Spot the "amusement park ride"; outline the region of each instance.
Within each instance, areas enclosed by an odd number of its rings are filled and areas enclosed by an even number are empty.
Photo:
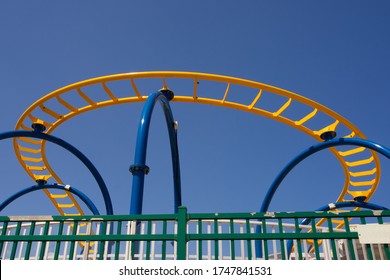
[[[43,191],[59,212],[59,216],[0,216],[0,259],[52,259],[56,260],[77,259],[298,259],[390,259],[390,209],[369,202],[379,183],[381,169],[378,153],[390,159],[390,150],[380,144],[368,140],[360,130],[343,117],[322,105],[300,95],[262,83],[231,77],[201,73],[161,71],[118,74],[86,80],[55,90],[32,104],[21,116],[14,131],[0,133],[0,140],[12,138],[16,157],[25,171],[33,179],[34,185],[15,193],[0,204],[0,211],[20,197],[36,191]],[[269,188],[257,213],[189,214],[182,202],[177,126],[170,106],[170,102],[180,102],[206,104],[239,110],[265,117],[284,123],[312,137],[318,142],[292,159],[279,173]],[[93,164],[83,153],[69,143],[55,136],[55,130],[70,119],[89,111],[122,103],[144,103],[138,128],[134,161],[130,168],[133,180],[129,215],[118,215],[114,213],[110,193],[102,177]],[[336,201],[325,201],[323,206],[312,212],[269,212],[269,206],[280,184],[292,169],[308,157],[324,149],[329,149],[340,163],[344,173],[344,184]],[[149,129],[153,111],[157,102],[161,105],[165,116],[171,150],[175,214],[143,214],[142,207],[145,178],[149,171],[146,158]],[[81,191],[65,183],[49,163],[45,148],[48,141],[62,147],[78,158],[92,174],[104,200],[105,210],[98,209],[92,200]],[[229,98],[233,91],[239,94],[242,89],[253,91],[253,98],[247,103],[240,103]],[[204,82],[223,85],[223,91],[205,95],[197,87]],[[127,82],[127,96],[119,98],[114,89],[115,82]],[[143,92],[138,85],[140,81],[158,85],[154,92]],[[278,96],[281,103],[276,106],[267,106],[264,96]],[[106,97],[97,101],[93,92],[98,87]],[[94,215],[86,216],[78,201],[83,202]],[[325,116],[329,122],[317,121]],[[286,114],[298,110],[298,114]]]

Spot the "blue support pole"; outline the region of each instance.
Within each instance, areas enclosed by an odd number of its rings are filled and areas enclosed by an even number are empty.
[[[138,128],[137,140],[136,144],[134,164],[129,167],[133,177],[130,210],[130,214],[142,214],[142,209],[145,175],[149,173],[149,168],[146,164],[146,158],[149,129],[152,115],[155,104],[159,101],[161,104],[165,115],[170,141],[172,159],[174,182],[174,205],[176,214],[179,206],[182,204],[181,199],[181,188],[179,160],[177,137],[177,132],[175,126],[172,111],[170,107],[169,102],[174,96],[172,91],[164,89],[150,95],[146,101],[141,116]]]
[[[102,194],[106,207],[107,215],[113,215],[113,208],[110,196],[108,190],[104,181],[100,174],[90,160],[76,148],[65,141],[61,139],[54,136],[48,134],[42,133],[44,129],[39,129],[41,125],[33,125],[34,131],[22,131],[24,130],[6,132],[0,134],[0,140],[11,138],[24,137],[36,138],[48,141],[56,144],[62,147],[70,152],[78,158],[88,169],[96,180]]]
[[[14,201],[20,197],[24,195],[38,190],[47,189],[58,189],[70,192],[77,196],[84,202],[94,215],[100,215],[100,214],[97,208],[93,202],[84,193],[77,189],[73,187],[63,185],[59,184],[49,184],[41,183],[43,184],[38,183],[38,185],[35,185],[24,189],[18,192],[11,196],[0,204],[0,212],[7,206]]]
[[[316,211],[328,211],[343,208],[354,207],[358,207],[366,209],[377,210],[390,210],[387,208],[376,204],[359,201],[348,201],[346,202],[337,202],[333,204],[329,204],[321,207],[315,210]],[[289,239],[287,243],[287,247],[288,259],[292,251],[293,245],[293,241]],[[300,222],[300,225],[307,225],[312,221],[310,220],[312,219],[306,218]]]

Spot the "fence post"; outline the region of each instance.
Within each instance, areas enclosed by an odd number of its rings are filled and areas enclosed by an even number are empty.
[[[179,206],[178,209],[178,221],[177,242],[177,252],[176,252],[178,261],[179,260],[185,260],[187,251],[186,247],[187,239],[187,208],[184,206]]]

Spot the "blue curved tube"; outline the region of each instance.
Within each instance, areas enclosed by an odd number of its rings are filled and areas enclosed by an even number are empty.
[[[162,103],[164,113],[166,118],[166,122],[168,130],[170,142],[171,150],[172,165],[173,169],[174,193],[174,209],[175,213],[178,213],[178,207],[182,205],[181,188],[180,166],[179,157],[178,144],[177,135],[177,131],[174,127],[174,120],[171,108],[167,99],[163,97],[160,101],[161,105]]]
[[[20,191],[16,193],[4,201],[0,204],[0,212],[7,206],[14,201],[20,197],[31,192],[44,189],[58,189],[70,192],[76,195],[77,196],[84,202],[94,215],[100,215],[99,211],[98,210],[94,204],[84,193],[73,187],[69,188],[63,185],[59,184],[39,184],[27,188]]]
[[[86,166],[93,176],[97,182],[103,196],[105,204],[107,215],[113,215],[113,208],[110,196],[108,190],[104,181],[100,174],[90,160],[76,148],[65,141],[61,139],[54,136],[36,131],[25,131],[21,130],[19,131],[13,131],[2,133],[0,135],[0,140],[11,138],[22,137],[28,137],[42,139],[56,144],[62,147],[70,152],[74,155]]]
[[[292,169],[302,161],[311,155],[315,153],[328,148],[337,146],[346,145],[360,146],[365,147],[380,153],[390,159],[390,149],[383,146],[377,143],[368,140],[353,138],[340,138],[338,139],[330,140],[326,142],[320,143],[311,147],[304,151],[287,164],[284,168],[278,175],[273,182],[268,191],[264,199],[259,212],[266,212],[268,209],[271,201],[276,191],[283,180]]]
[[[332,147],[345,145],[360,146],[365,147],[380,153],[386,157],[390,159],[390,149],[383,146],[375,142],[363,139],[355,138],[338,138],[314,145],[310,147],[301,153],[287,164],[278,175],[273,182],[268,190],[260,208],[260,212],[267,212],[272,199],[276,191],[285,177],[286,177],[291,170],[302,161],[311,155],[322,150]],[[262,247],[261,242],[257,241],[256,244],[256,255],[262,257]],[[261,232],[261,228],[257,227],[255,232]]]
[[[351,201],[347,202],[340,202],[334,203],[331,208],[329,204],[319,208],[314,211],[326,211],[343,208],[354,207],[358,207],[366,209],[377,210],[390,210],[387,208],[376,204],[359,201]],[[288,240],[287,245],[287,253],[288,259],[290,255],[293,247],[293,242],[292,240]],[[311,221],[312,220],[308,218],[304,218],[300,223],[300,225],[308,225]]]
[[[161,103],[165,116],[169,134],[173,167],[174,185],[174,204],[175,212],[177,212],[178,208],[182,203],[181,198],[181,189],[180,172],[179,157],[177,139],[177,133],[174,127],[174,121],[171,108],[170,107],[169,102],[173,97],[173,93],[168,90],[161,90],[151,94],[146,101],[141,116],[138,128],[137,140],[136,144],[134,164],[130,167],[133,177],[131,200],[130,209],[130,214],[141,214],[142,212],[143,195],[144,187],[144,178],[149,169],[146,165],[146,158],[148,137],[152,114],[155,105],[158,100]]]

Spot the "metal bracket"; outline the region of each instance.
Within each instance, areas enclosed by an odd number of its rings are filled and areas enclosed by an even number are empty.
[[[141,171],[142,171],[147,175],[149,173],[150,169],[147,165],[139,164],[140,165],[134,164],[130,166],[129,170],[134,176],[134,172]]]

